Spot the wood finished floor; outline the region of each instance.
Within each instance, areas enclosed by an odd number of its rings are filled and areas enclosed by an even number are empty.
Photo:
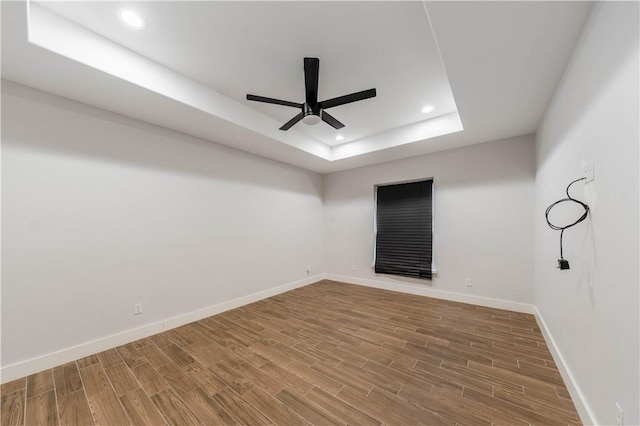
[[[35,425],[54,424],[85,425],[202,424],[211,425],[308,424],[473,425],[580,424],[580,420],[532,315],[523,314],[327,281],[323,281],[208,318],[2,385],[1,425]]]

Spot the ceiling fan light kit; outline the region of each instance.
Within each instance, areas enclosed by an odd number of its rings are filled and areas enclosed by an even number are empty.
[[[321,120],[320,116],[312,113],[307,113],[309,114],[304,115],[302,119],[302,123],[309,125],[314,125],[318,124]]]
[[[319,102],[317,101],[319,74],[319,58],[304,58],[305,94],[305,102],[301,104],[293,102],[255,95],[247,94],[247,100],[293,107],[300,108],[301,112],[295,116],[281,127],[280,130],[287,130],[301,120],[306,124],[313,125],[323,121],[337,130],[345,125],[323,110],[330,108],[374,97],[376,96],[376,90],[375,88],[349,94]]]

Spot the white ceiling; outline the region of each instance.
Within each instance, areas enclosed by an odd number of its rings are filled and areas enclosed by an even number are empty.
[[[2,3],[2,74],[3,78],[226,145],[319,172],[328,172],[534,132],[556,87],[592,4],[581,2],[427,2],[354,2],[234,2],[50,2],[31,4],[29,25],[27,21],[26,2]],[[376,87],[378,97],[330,109],[330,113],[347,126],[338,131],[323,123],[313,126],[300,123],[285,133],[277,128],[299,112],[293,108],[246,101],[247,93],[301,102],[305,99],[302,60],[306,56],[320,57],[319,100]],[[118,11],[125,6],[137,10],[147,23],[144,30],[129,29],[118,18]],[[427,103],[437,108],[428,115],[419,111]],[[346,138],[340,143],[334,139],[339,132]]]
[[[329,111],[348,125],[339,132],[326,125],[311,126],[299,125],[297,130],[326,144],[336,145],[335,135],[342,133],[346,142],[455,111],[455,104],[422,2],[392,3],[379,2],[373,3],[355,2],[338,4],[307,2],[144,2],[126,3],[126,7],[136,11],[146,19],[146,28],[140,32],[123,26],[116,12],[123,7],[110,2],[46,2],[45,7],[111,40],[209,87],[219,93],[284,123],[300,111],[288,107],[249,103],[246,99],[247,93],[304,103],[303,57],[320,57],[319,101],[375,87],[379,93],[376,99],[343,106]],[[428,115],[421,113],[421,109],[427,102],[439,107]]]

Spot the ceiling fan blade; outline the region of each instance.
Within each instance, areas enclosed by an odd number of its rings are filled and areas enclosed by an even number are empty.
[[[324,101],[320,102],[321,109],[326,109],[366,99],[371,98],[376,96],[376,89],[374,88],[338,97]]]
[[[287,106],[301,108],[302,104],[297,103],[288,101],[271,98],[259,96],[255,95],[247,94],[247,100],[255,101],[260,102]]]
[[[309,105],[313,105],[317,104],[318,89],[319,75],[319,58],[304,58],[305,89],[306,91],[306,101]]]
[[[344,127],[344,124],[343,124],[332,116],[324,111],[322,111],[321,116],[322,121],[326,122],[328,124],[334,128],[337,129]]]
[[[303,117],[303,113],[301,111],[299,114],[294,117],[282,126],[281,125],[280,130],[284,130],[285,131],[292,127],[295,124],[300,121]]]

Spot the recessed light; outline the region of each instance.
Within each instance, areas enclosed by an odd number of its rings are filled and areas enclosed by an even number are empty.
[[[120,11],[120,16],[123,21],[127,24],[137,29],[145,28],[145,22],[134,10],[125,9]]]
[[[344,136],[340,135],[338,135],[334,138],[338,141],[340,141],[344,140]]]
[[[421,112],[424,113],[429,113],[433,111],[434,111],[435,107],[432,105],[426,105],[422,108]]]

